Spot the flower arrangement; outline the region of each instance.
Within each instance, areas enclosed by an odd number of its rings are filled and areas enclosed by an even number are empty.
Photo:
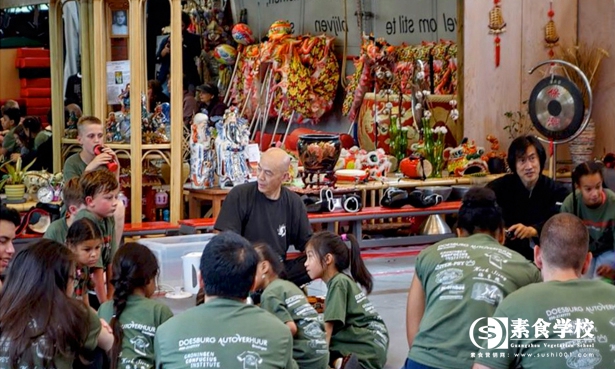
[[[420,126],[417,124],[417,129],[420,133],[420,139],[418,143],[412,145],[412,150],[417,152],[431,163],[433,169],[430,177],[441,177],[445,164],[444,154],[445,146],[445,140],[448,130],[446,126],[435,126],[436,122],[431,111],[431,107],[429,101],[430,92],[426,90],[414,92],[417,102],[413,108],[415,113],[415,117],[419,117]],[[455,122],[459,117],[459,113],[456,107],[457,101],[453,99],[448,102],[451,107],[445,122],[451,119]]]

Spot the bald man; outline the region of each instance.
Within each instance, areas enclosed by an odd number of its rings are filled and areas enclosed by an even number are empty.
[[[257,168],[257,182],[246,183],[233,188],[226,198],[215,224],[215,229],[219,231],[233,231],[243,236],[251,242],[266,242],[279,254],[286,267],[287,279],[299,285],[305,284],[310,281],[305,271],[304,262],[304,256],[291,261],[286,261],[286,254],[290,244],[300,251],[304,251],[305,245],[312,234],[305,207],[299,196],[281,185],[289,179],[290,156],[283,150],[278,148],[271,148],[262,154],[260,162]]]

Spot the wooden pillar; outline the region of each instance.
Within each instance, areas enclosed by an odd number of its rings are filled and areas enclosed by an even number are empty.
[[[143,55],[144,39],[138,36],[142,34],[144,26],[143,17],[143,0],[129,0],[129,28],[134,36],[129,38],[130,71],[131,77],[131,109],[130,114],[131,136],[130,142],[131,156],[131,176],[133,176],[131,183],[131,222],[141,222],[142,208],[142,172],[142,121],[141,98],[142,93],[146,93],[146,87]]]
[[[180,203],[183,197],[182,172],[182,150],[183,128],[183,92],[182,41],[181,18],[181,0],[171,0],[171,75],[172,77],[170,95],[171,93],[171,163],[170,221],[175,224],[180,218]]]
[[[93,59],[90,63],[93,67],[90,74],[88,89],[92,99],[91,108],[92,114],[98,117],[104,121],[106,117],[106,113],[107,107],[106,103],[107,99],[106,94],[106,78],[107,44],[108,40],[106,20],[106,10],[104,0],[93,0],[92,9],[92,29],[95,30],[92,35],[93,47],[91,48]]]
[[[54,124],[52,125],[53,135],[53,169],[55,173],[61,171],[62,165],[62,156],[61,158],[62,144],[61,142],[64,135],[64,99],[63,88],[64,64],[62,63],[64,51],[63,38],[62,2],[59,0],[50,0],[49,7],[50,48],[50,60],[53,61],[50,72],[51,72],[52,99],[52,120]]]
[[[82,105],[81,107],[84,115],[93,115],[92,101],[93,103],[92,88],[93,82],[92,75],[92,71],[94,55],[93,33],[95,28],[92,27],[92,0],[81,0],[79,4],[80,14],[80,43],[82,84]]]

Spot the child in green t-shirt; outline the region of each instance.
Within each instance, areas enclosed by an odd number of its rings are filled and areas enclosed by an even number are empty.
[[[143,368],[150,369],[155,367],[154,337],[158,327],[173,316],[172,312],[167,306],[156,300],[150,299],[156,288],[156,277],[159,271],[159,266],[155,255],[146,247],[138,243],[129,243],[119,249],[113,260],[113,275],[112,282],[115,288],[113,300],[102,304],[98,312],[99,316],[111,325],[114,336],[114,342],[110,354],[111,363],[110,368]]]
[[[86,218],[90,219],[96,223],[100,230],[103,237],[103,242],[102,249],[99,260],[92,269],[92,273],[96,295],[98,302],[91,302],[91,307],[98,308],[98,303],[102,303],[110,299],[113,294],[113,286],[111,285],[112,269],[111,262],[117,250],[117,244],[115,240],[115,224],[113,215],[116,210],[118,202],[119,185],[115,175],[106,169],[100,169],[93,171],[84,173],[80,179],[79,183],[83,191],[86,208],[77,213],[75,221],[82,218]],[[107,282],[105,283],[105,273]]]
[[[288,326],[293,336],[293,358],[301,369],[321,369],[327,367],[329,359],[328,347],[323,325],[319,320],[317,311],[311,306],[303,292],[293,283],[279,278],[284,268],[278,254],[274,252],[268,244],[259,243],[254,245],[260,259],[257,269],[254,289],[259,290],[263,289],[260,306],[277,317]]]
[[[94,116],[82,116],[77,123],[77,139],[82,148],[81,152],[75,154],[66,159],[63,168],[63,177],[65,181],[75,177],[80,177],[85,173],[104,168],[111,163],[115,163],[117,168],[113,173],[119,183],[120,167],[117,156],[112,149],[104,146],[105,140],[105,128],[103,122],[98,118]],[[115,226],[115,242],[119,245],[121,241],[125,219],[125,208],[123,202],[117,203],[117,211],[113,214]],[[102,152],[98,156],[94,150],[99,144],[102,148]]]
[[[359,244],[354,236],[344,234],[340,236],[326,231],[314,234],[307,243],[306,250],[307,261],[305,263],[306,271],[312,280],[320,278],[327,284],[324,317],[326,334],[330,352],[330,363],[335,368],[355,368],[374,369],[383,368],[386,362],[389,342],[388,330],[384,322],[366,296],[372,291],[373,284],[372,277],[361,258]],[[352,278],[344,273],[348,268]],[[365,288],[365,293],[356,283]]]
[[[103,239],[101,232],[97,225],[91,219],[83,218],[74,222],[67,231],[66,244],[76,256],[76,261],[77,265],[75,278],[73,282],[74,286],[73,297],[79,300],[82,300],[85,305],[89,307],[88,291],[92,288],[90,285],[90,268],[95,267],[100,258],[101,250]]]
[[[576,166],[572,173],[572,179],[576,190],[565,199],[561,208],[561,212],[571,213],[579,217],[587,227],[590,238],[589,249],[593,257],[590,267],[584,276],[591,278],[604,277],[611,279],[615,279],[615,193],[609,189],[603,188],[603,164],[595,161],[589,161]]]
[[[74,221],[76,214],[85,207],[83,192],[79,184],[79,178],[75,177],[66,182],[62,190],[63,203],[67,210],[65,216],[52,222],[46,231],[43,237],[44,238],[50,239],[62,244],[66,243],[68,230]]]

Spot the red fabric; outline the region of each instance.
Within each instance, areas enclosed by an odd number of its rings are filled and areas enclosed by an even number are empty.
[[[46,116],[50,108],[51,107],[30,107],[26,109],[26,115],[43,116],[47,117]]]
[[[51,88],[22,88],[21,91],[21,96],[24,97],[51,97]]]
[[[17,51],[17,58],[23,58],[36,57],[36,58],[40,57],[44,57],[49,58],[50,56],[50,52],[48,49],[38,48],[19,48]]]
[[[307,134],[339,134],[342,148],[348,149],[354,146],[354,139],[350,135],[342,133],[342,134],[331,132],[320,131],[307,128],[297,128],[290,133],[287,137],[285,143],[285,149],[292,151],[297,151],[297,142],[300,135]]]
[[[273,139],[273,135],[270,133],[263,133],[262,137],[263,137],[262,143],[261,140],[261,136],[260,131],[257,131],[254,142],[258,144],[261,151],[266,151],[271,145],[272,141],[274,143],[281,140],[283,136],[283,134],[277,134],[275,135],[275,139]]]
[[[19,105],[21,109],[23,109],[27,107],[26,99],[22,98],[9,98],[7,99],[0,99],[0,106],[3,106],[7,100],[12,100],[16,101]]]
[[[51,105],[51,98],[27,98],[26,100],[26,104],[28,108],[37,107],[45,107],[48,109]]]
[[[51,88],[51,78],[36,78],[30,79],[22,78],[21,80],[20,78],[21,87],[22,89],[31,88]]]
[[[16,58],[15,63],[16,68],[20,69],[25,68],[50,68],[50,61],[49,57],[41,57],[39,58]]]

